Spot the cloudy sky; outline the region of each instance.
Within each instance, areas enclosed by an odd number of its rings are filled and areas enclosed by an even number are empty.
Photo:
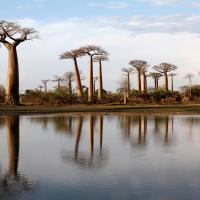
[[[25,42],[18,47],[18,52],[20,68],[20,85],[21,91],[28,88],[37,88],[41,83],[41,79],[53,79],[54,75],[62,75],[64,72],[73,70],[73,66],[71,61],[63,60],[58,60],[59,56],[62,52],[76,48],[83,45],[92,44],[100,45],[110,53],[110,58],[109,62],[104,63],[104,83],[105,89],[114,90],[117,88],[117,83],[121,76],[121,67],[128,67],[128,62],[132,59],[140,59],[148,61],[149,65],[153,66],[162,62],[168,62],[178,66],[177,73],[180,75],[175,79],[176,88],[187,83],[183,78],[186,73],[194,73],[194,83],[199,83],[198,71],[200,71],[200,0],[122,0],[120,1],[90,0],[10,0],[1,2],[0,11],[0,19],[16,21],[25,26],[33,27],[38,30],[40,36],[39,40]],[[5,84],[6,75],[7,53],[3,45],[0,51],[0,84]],[[86,76],[85,84],[87,84],[88,58],[84,57],[79,60],[79,67]],[[132,75],[132,84],[135,88],[136,77]],[[97,74],[97,65],[93,73]],[[52,87],[56,83],[51,83],[48,87]],[[152,81],[148,81],[152,84]]]

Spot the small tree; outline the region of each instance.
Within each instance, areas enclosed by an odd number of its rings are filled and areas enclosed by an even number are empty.
[[[82,47],[81,46],[80,50],[83,54],[87,54],[88,55],[90,59],[89,72],[89,78],[88,95],[88,102],[92,102],[93,100],[93,60],[94,56],[107,56],[108,53],[105,50],[98,46],[93,45],[90,45]]]
[[[128,63],[135,68],[137,72],[138,76],[138,92],[141,93],[141,69],[145,66],[147,66],[147,62],[142,60],[132,60]]]
[[[48,80],[42,80],[43,85],[44,83],[45,93],[47,93],[47,83],[50,81]]]
[[[82,86],[81,81],[80,74],[78,66],[77,59],[78,58],[84,55],[84,52],[80,49],[76,49],[78,50],[73,50],[66,52],[64,52],[64,53],[60,55],[60,59],[73,59],[74,63],[75,79],[76,79],[77,89],[77,93],[78,97],[82,98],[83,93],[82,90]]]
[[[106,55],[102,55],[98,56],[95,56],[93,59],[94,62],[98,62],[99,63],[99,67],[98,82],[99,80],[98,85],[99,83],[98,92],[98,97],[100,101],[103,99],[103,82],[102,67],[102,62],[104,61],[108,61],[108,56]]]
[[[162,74],[163,74],[164,78],[164,90],[165,94],[167,93],[168,89],[168,73],[171,71],[173,71],[177,69],[177,66],[167,63],[161,63],[160,65],[152,67],[155,69],[155,70]]]
[[[159,87],[159,78],[163,75],[161,73],[153,72],[151,72],[150,75],[154,80],[154,90],[158,89]]]
[[[171,77],[171,93],[173,96],[174,90],[174,77],[178,75],[174,73],[172,73],[168,75]]]
[[[130,94],[131,87],[130,84],[130,78],[131,72],[132,74],[134,70],[132,69],[134,68],[129,67],[127,68],[122,68],[123,75],[124,74],[127,78],[127,98],[129,98]]]
[[[19,72],[18,61],[17,50],[17,46],[23,42],[29,40],[33,40],[33,39],[38,37],[37,32],[32,28],[22,28],[19,24],[11,22],[4,21],[0,21],[0,42],[7,48],[8,52],[8,69],[7,73],[6,92],[6,98],[5,103],[7,104],[18,105],[19,103]]]
[[[189,97],[191,100],[192,96],[192,79],[194,75],[191,73],[187,73],[184,78],[184,79],[188,79],[189,83],[188,88],[189,86]]]

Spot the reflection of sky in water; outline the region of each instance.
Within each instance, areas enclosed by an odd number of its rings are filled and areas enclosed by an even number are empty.
[[[18,173],[22,176],[27,178],[30,183],[34,185],[33,189],[28,192],[20,192],[20,199],[67,199],[77,199],[81,198],[88,199],[184,199],[198,199],[200,192],[200,161],[199,157],[200,147],[200,136],[199,132],[200,124],[200,116],[183,116],[179,115],[175,116],[165,116],[153,115],[143,116],[125,115],[122,114],[118,115],[105,115],[101,116],[95,115],[92,117],[89,115],[80,116],[76,115],[55,115],[33,116],[20,116],[20,143]],[[8,163],[8,158],[6,138],[5,118],[1,117],[0,122],[0,154],[1,178],[7,173]],[[100,133],[99,124],[103,118],[102,150],[100,146]],[[79,132],[78,149],[75,152],[76,140]],[[90,131],[92,123],[94,132],[93,137]],[[92,152],[92,139],[94,143]],[[4,196],[5,200],[10,198]]]

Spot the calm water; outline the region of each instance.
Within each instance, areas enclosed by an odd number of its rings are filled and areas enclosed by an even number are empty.
[[[102,199],[118,199],[123,200],[127,199],[156,200],[196,200],[200,199],[200,116],[168,115],[159,115],[137,116],[129,114],[118,114],[110,115],[100,114],[96,115],[90,114],[83,115],[58,114],[54,115],[32,116],[10,116],[0,117],[0,200],[48,200],[85,199],[89,200]]]

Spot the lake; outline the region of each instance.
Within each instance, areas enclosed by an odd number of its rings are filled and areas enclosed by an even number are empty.
[[[195,200],[200,198],[200,115],[162,115],[158,114],[148,115],[135,115],[130,113],[108,114],[101,113],[97,114],[88,113],[86,114],[63,114],[20,116],[18,115],[0,117],[0,200],[57,200],[76,199],[97,200],[104,199],[123,200],[127,199],[150,200]]]

